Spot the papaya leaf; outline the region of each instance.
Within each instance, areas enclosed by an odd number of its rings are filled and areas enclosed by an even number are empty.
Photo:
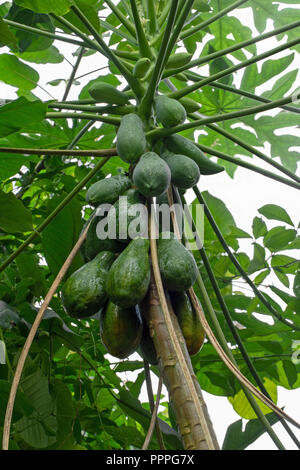
[[[241,419],[229,425],[222,446],[222,450],[244,450],[266,432],[264,427],[259,419],[252,419],[248,421],[244,429],[243,428],[243,420]],[[269,413],[266,417],[270,424],[272,425],[278,422],[278,416],[274,413]]]
[[[72,2],[69,0],[50,0],[46,2],[43,0],[16,0],[16,4],[23,7],[34,11],[38,13],[54,13],[58,15],[63,15],[69,11]]]
[[[30,211],[23,205],[22,201],[18,200],[13,193],[5,193],[2,191],[0,191],[0,227],[5,231],[10,233],[25,232],[32,230],[32,216]]]
[[[38,100],[30,103],[25,97],[21,97],[0,107],[0,138],[8,136],[8,135],[16,132],[28,125],[39,122],[44,119],[47,109],[47,105]],[[0,55],[0,63],[3,56]],[[23,81],[19,81],[20,85],[22,85]]]

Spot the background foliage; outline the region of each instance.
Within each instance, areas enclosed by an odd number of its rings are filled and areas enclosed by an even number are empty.
[[[26,363],[15,405],[10,446],[14,449],[120,449],[141,448],[150,422],[149,404],[140,398],[145,379],[142,359],[137,355],[122,362],[108,356],[99,339],[97,316],[89,321],[71,319],[65,315],[58,293],[52,300],[40,327]],[[12,101],[3,101],[0,110],[0,146],[18,148],[67,149],[87,123],[86,119],[45,119],[51,102],[60,99],[61,90],[65,90],[66,79],[61,77],[61,65],[66,62],[65,43],[9,26],[5,19],[50,32],[70,33],[48,13],[59,14],[87,34],[86,30],[70,10],[70,0],[19,0],[0,4],[0,77],[5,86],[0,98],[6,100],[5,89],[16,94]],[[81,190],[34,240],[0,275],[0,340],[8,353],[0,365],[0,435],[11,381],[21,349],[41,302],[91,213],[91,208],[85,205],[85,189]],[[299,256],[299,220],[289,213],[289,208],[269,203],[259,208],[252,222],[252,232],[245,231],[222,200],[215,196],[213,185],[203,195],[226,241],[244,270],[280,315],[300,327]],[[1,152],[0,157],[0,262],[4,262],[35,228],[39,226],[88,173],[96,161],[91,157],[70,157],[9,154]],[[270,315],[269,310],[251,291],[237,288],[240,276],[206,219],[205,224],[205,249],[232,319],[239,328],[239,334],[271,397],[276,401],[278,385],[290,390],[300,388],[300,366],[290,360],[294,344],[300,333]],[[280,163],[294,174],[299,160],[300,137],[297,133],[299,118],[297,114],[279,108],[266,113],[222,121],[217,129],[208,126],[184,131],[182,135],[198,139],[199,143],[245,161],[257,160],[253,152],[218,132],[220,128]],[[227,89],[207,85],[190,95],[201,104],[200,113],[208,117],[255,106],[255,95],[273,100],[289,95],[299,87],[299,44],[288,48],[284,54],[266,59],[219,80]],[[242,420],[229,425],[223,449],[244,449],[264,432],[236,379],[221,361],[212,346],[207,341],[200,353],[193,358],[193,366],[202,389],[213,395],[227,397],[235,411],[249,423],[242,431]],[[237,16],[226,15],[194,34],[182,39],[182,47],[198,58],[251,38],[254,32]],[[77,4],[114,50],[134,55],[138,50],[137,43],[103,1],[76,0]],[[276,3],[269,0],[251,0],[240,8],[251,8],[257,34],[292,23],[299,15],[299,2],[293,1]],[[87,47],[82,58],[82,75],[94,71],[83,66],[93,61],[94,69],[105,68],[84,77],[72,79],[72,96],[76,99],[88,99],[88,86],[98,80],[104,80],[118,87],[124,82],[115,66]],[[220,57],[192,70],[201,76],[212,75],[258,54],[259,42]],[[113,125],[98,122],[91,126],[76,144],[76,149],[112,148],[116,130]],[[224,317],[200,255],[197,261],[212,303],[226,338],[243,373],[253,381]],[[194,27],[235,2],[229,0],[195,1],[195,10],[184,30]],[[166,395],[162,400],[159,416],[167,449],[179,449],[181,445]],[[126,167],[119,158],[112,158],[88,184]],[[277,36],[278,45],[299,38],[299,26]],[[38,69],[42,66],[48,66],[56,78],[42,85]],[[219,158],[218,162],[224,166],[234,185],[237,165]],[[179,90],[187,85],[182,79],[170,77],[171,84]],[[70,269],[69,274],[83,264],[82,256],[77,256]],[[128,1],[119,1],[118,6],[125,15],[130,7]],[[81,51],[75,43],[72,47],[73,66]],[[271,423],[278,418],[261,404]],[[238,95],[236,90],[246,90],[253,98]],[[290,188],[291,199],[297,197],[296,189]],[[134,371],[137,379],[129,380],[127,374]],[[155,436],[150,448],[159,448]],[[165,2],[159,1],[156,8],[163,9]],[[152,367],[153,374],[159,375],[157,367]],[[160,90],[169,90],[163,82]]]

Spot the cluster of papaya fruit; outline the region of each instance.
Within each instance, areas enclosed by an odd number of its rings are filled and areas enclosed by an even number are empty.
[[[178,134],[174,134],[149,147],[141,118],[136,113],[130,112],[122,117],[116,136],[116,146],[119,157],[129,165],[129,172],[111,176],[96,182],[89,187],[86,194],[86,202],[94,208],[82,252],[86,264],[71,274],[62,287],[61,297],[64,308],[71,317],[84,318],[99,315],[100,323],[100,337],[108,352],[115,357],[124,358],[137,351],[152,364],[157,364],[156,353],[143,310],[143,303],[149,290],[151,275],[150,244],[147,232],[143,236],[131,237],[128,229],[132,216],[129,208],[136,203],[147,206],[149,199],[155,197],[157,201],[163,200],[171,183],[181,191],[185,191],[198,183],[201,174],[214,174],[224,169],[208,158],[193,142]],[[197,275],[197,267],[193,256],[171,230],[160,233],[157,242],[157,251],[161,276],[184,336],[189,354],[194,355],[200,350],[204,340],[204,331],[193,308],[187,292],[195,283]],[[165,127],[174,127],[186,119],[186,111],[181,102],[163,95],[157,95],[154,104],[155,121]],[[105,101],[111,104],[123,104],[127,102],[127,95],[105,83],[99,84],[89,91],[96,101]],[[97,226],[102,217],[97,211],[102,204],[111,205],[116,223],[115,237],[102,238],[98,236]],[[125,209],[120,202],[124,195],[126,199]],[[124,210],[126,210],[126,217],[121,217]],[[111,209],[106,216],[109,220]],[[121,220],[126,220],[126,225],[122,224]]]

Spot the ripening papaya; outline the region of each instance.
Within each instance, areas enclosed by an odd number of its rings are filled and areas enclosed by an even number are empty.
[[[189,355],[192,356],[198,353],[201,349],[203,345],[205,337],[205,332],[200,321],[198,316],[194,309],[190,300],[186,292],[172,292],[170,297],[174,312],[176,314],[180,328],[184,337]]]
[[[164,139],[164,144],[168,150],[177,154],[181,154],[185,155],[190,158],[196,162],[200,170],[201,174],[206,175],[210,175],[218,173],[224,171],[224,167],[216,163],[209,158],[190,140],[178,134],[174,134],[169,136]]]
[[[136,238],[130,242],[114,262],[109,271],[106,281],[106,291],[111,301],[122,307],[132,307],[141,302],[147,293],[150,282],[149,240],[144,238]]]
[[[142,319],[134,307],[128,308],[121,307],[109,301],[104,309],[100,312],[100,337],[109,354],[120,359],[124,359],[134,353],[138,349],[142,337],[143,327]]]
[[[96,102],[101,103],[113,104],[120,105],[124,105],[128,103],[129,97],[123,92],[119,90],[114,86],[108,83],[104,82],[95,82],[88,90],[90,95]]]
[[[101,204],[113,204],[118,198],[121,194],[131,187],[132,183],[129,177],[123,174],[119,174],[98,181],[90,186],[87,191],[86,196],[86,201],[90,204],[94,206],[98,206]]]
[[[178,292],[186,291],[193,286],[196,280],[198,271],[194,258],[188,249],[177,239],[173,233],[169,232],[162,232],[157,242],[157,251],[160,271],[163,283],[168,291],[180,291]]]
[[[122,251],[123,245],[115,239],[107,237],[108,238],[100,238],[97,230],[97,226],[102,218],[101,216],[94,215],[90,223],[87,233],[86,238],[81,251],[83,255],[85,262],[91,261],[96,255],[103,251],[109,251],[113,253],[118,253]]]
[[[171,173],[169,168],[165,161],[158,155],[154,152],[147,152],[142,155],[133,172],[132,179],[139,192],[146,197],[151,197],[158,196],[167,191],[171,181]]]
[[[116,239],[123,243],[126,243],[137,236],[138,233],[141,236],[147,236],[147,213],[146,208],[144,205],[144,198],[137,189],[131,188],[123,193],[115,203],[109,212],[107,218],[109,224],[115,224],[115,231]]]
[[[200,178],[200,171],[198,166],[195,161],[188,157],[184,155],[179,154],[175,154],[172,152],[168,151],[160,155],[165,160],[169,167],[171,172],[171,180],[174,185],[178,188],[183,189],[188,189],[196,185]]]
[[[179,101],[164,95],[160,95],[155,98],[154,103],[154,108],[157,121],[161,123],[164,127],[168,128],[176,126],[184,122],[187,116],[186,111],[183,105]]]
[[[71,274],[62,287],[61,294],[62,303],[67,314],[75,318],[82,318],[89,317],[97,313],[103,306],[107,300],[107,294],[105,288],[106,279],[110,268],[115,258],[115,254],[105,251],[100,253],[91,261],[85,264]]]
[[[122,117],[121,122],[119,128],[117,132],[117,141],[116,146],[118,154],[122,160],[128,163],[132,164],[137,162],[140,157],[146,150],[147,143],[146,138],[144,132],[143,123],[139,116],[134,113],[129,113]]]

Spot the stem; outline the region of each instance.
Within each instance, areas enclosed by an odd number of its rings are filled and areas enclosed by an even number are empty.
[[[186,0],[185,5],[179,17],[171,37],[169,42],[168,45],[165,57],[163,64],[163,68],[164,68],[172,52],[173,47],[174,47],[182,29],[185,21],[190,12],[194,2],[194,0]]]
[[[152,386],[150,371],[149,364],[146,360],[144,360],[144,364],[145,378],[148,397],[148,399],[152,415],[154,412],[154,406],[155,408]],[[159,444],[159,448],[162,450],[165,450],[165,447],[162,434],[158,421],[156,420],[155,424],[155,428],[157,440]]]
[[[248,1],[246,0],[239,0],[234,3],[226,8],[217,13],[207,20],[204,21],[198,25],[187,30],[182,33],[180,38],[183,40],[189,37],[208,26],[210,24],[221,18],[231,11],[235,9],[239,6]]]
[[[107,157],[97,164],[94,169],[89,172],[82,180],[66,197],[46,219],[37,227],[34,230],[30,235],[7,259],[0,267],[0,273],[28,246],[50,223],[56,216],[60,212],[65,208],[68,204],[90,180],[106,163],[110,157]]]
[[[78,103],[79,104],[74,104],[70,102],[67,103],[58,102],[54,103],[49,103],[48,108],[53,109],[58,108],[56,109],[61,109],[76,110],[90,112],[106,114],[106,113],[111,114],[123,115],[128,113],[134,111],[135,107],[131,105],[121,106],[90,106]]]
[[[166,56],[166,52],[168,45],[171,32],[173,28],[174,23],[178,4],[178,0],[174,0],[171,7],[168,18],[167,24],[165,29],[163,38],[153,72],[150,81],[147,91],[143,98],[141,102],[139,111],[142,117],[149,118],[151,113],[153,99],[159,82],[162,71],[163,64],[165,60]]]
[[[98,32],[78,7],[72,4],[71,9],[81,21],[92,35],[106,55],[114,64],[116,66],[132,89],[137,96],[140,96],[141,92],[141,88],[139,83],[128,70],[109,47],[101,37]]]
[[[105,0],[105,2],[110,8],[128,31],[135,39],[136,35],[136,34],[134,26],[123,14],[119,9],[118,7],[114,5],[114,3],[110,0]]]
[[[130,0],[130,3],[133,16],[135,25],[137,39],[140,51],[141,57],[147,57],[152,60],[153,55],[149,45],[143,28],[141,22],[137,8],[135,0]]]
[[[77,156],[87,156],[104,157],[108,157],[117,156],[117,150],[114,148],[110,149],[86,150],[60,149],[48,149],[26,148],[0,147],[0,152],[7,153],[30,155],[30,154],[41,155],[47,154],[48,155],[53,155],[72,156],[76,157]],[[88,123],[90,127],[94,123]]]
[[[289,322],[279,314],[265,298],[261,292],[257,288],[243,269],[235,256],[231,251],[226,242],[215,221],[205,201],[198,188],[194,185],[193,190],[199,202],[204,205],[204,210],[209,222],[223,247],[226,252],[234,265],[248,284],[252,289],[255,294],[267,308],[272,315],[287,326],[295,330],[300,331],[300,327],[297,326]]]
[[[217,281],[205,250],[203,246],[198,250],[200,254],[209,278],[226,321],[235,340],[241,352],[243,358],[247,365],[250,372],[256,383],[263,393],[270,399],[271,398],[253,364],[249,355],[231,318],[230,313],[222,295]],[[284,420],[279,416],[280,421],[298,448],[300,448],[300,444],[297,438]],[[196,226],[189,212],[188,215],[188,222],[194,234],[199,238]],[[179,193],[177,189],[175,189],[178,201],[180,198]],[[186,204],[184,196],[182,196],[184,203]]]
[[[32,325],[19,358],[16,368],[12,383],[9,397],[6,410],[3,431],[3,450],[8,450],[9,444],[9,439],[11,422],[13,411],[16,394],[26,359],[40,323],[43,317],[45,311],[49,305],[53,296],[79,250],[86,237],[89,226],[88,225],[73,248],[70,253],[51,286],[42,304]]]
[[[65,101],[67,98],[74,80],[76,74],[79,66],[84,54],[85,50],[83,46],[80,49],[77,59],[74,66],[73,67],[72,72],[68,81],[67,80],[67,85],[63,96],[62,101]]]
[[[149,31],[152,36],[155,34],[156,34],[158,28],[157,21],[156,13],[155,8],[155,0],[147,0],[147,12],[149,20]]]
[[[300,39],[299,38],[289,41],[284,44],[263,53],[258,55],[256,55],[249,59],[231,67],[229,67],[206,78],[207,79],[200,80],[193,85],[188,86],[176,92],[170,93],[169,96],[173,98],[177,99],[181,98],[186,95],[197,90],[205,85],[212,82],[212,81],[220,79],[237,71],[248,66],[267,58],[280,52],[284,50],[294,46],[300,43]]]
[[[156,396],[156,400],[155,405],[152,411],[152,415],[149,428],[143,445],[141,450],[147,450],[149,446],[153,433],[155,427],[157,422],[157,414],[160,401],[161,392],[163,383],[162,376],[160,376],[159,379],[158,388]]]
[[[46,119],[62,119],[60,118],[66,119],[70,118],[71,119],[85,119],[103,122],[114,125],[115,126],[119,126],[120,124],[120,119],[115,117],[105,116],[100,116],[96,114],[88,113],[77,113],[57,112],[48,112],[50,113],[46,113]]]
[[[195,142],[195,145],[205,152],[209,154],[230,162],[235,164],[241,167],[243,167],[262,175],[274,180],[282,183],[299,190],[300,189],[300,185],[297,183],[281,176],[264,169],[252,164],[237,158],[228,155],[220,151],[215,148],[211,148]]]

